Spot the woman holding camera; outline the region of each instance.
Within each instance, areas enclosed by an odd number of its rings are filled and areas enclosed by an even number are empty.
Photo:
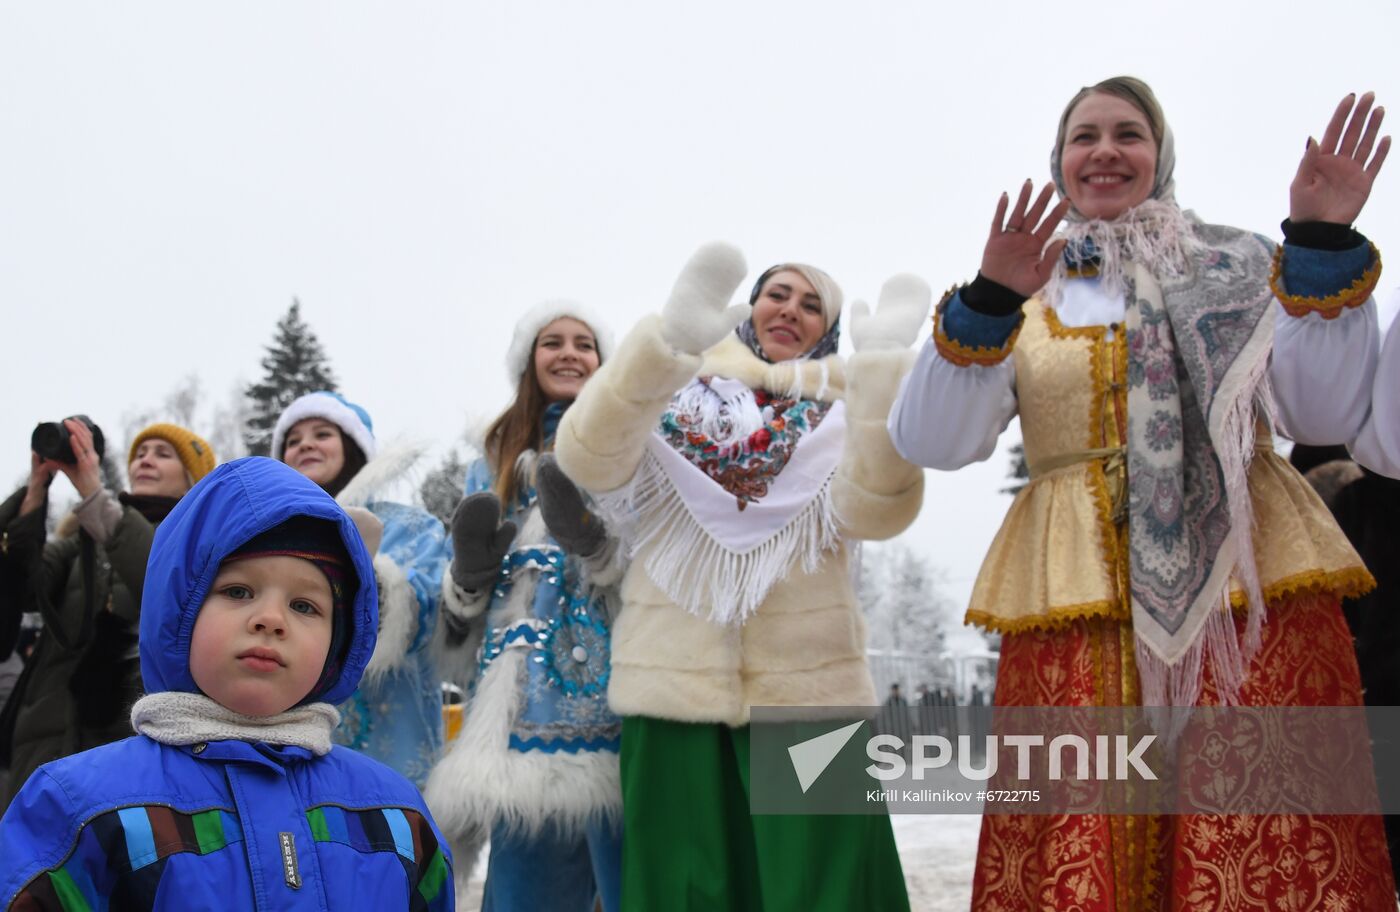
[[[22,676],[0,716],[0,762],[11,770],[4,796],[5,805],[35,769],[46,762],[131,735],[128,708],[141,695],[136,635],[146,564],[156,526],[196,482],[214,468],[217,459],[206,440],[174,424],[152,424],[135,436],[128,455],[129,492],[114,494],[102,485],[102,447],[89,422],[69,417],[62,424],[68,435],[64,459],[32,453],[28,483],[0,506],[0,604],[6,612],[38,612],[44,629]],[[59,472],[68,478],[82,499],[52,541],[45,542],[49,484]]]

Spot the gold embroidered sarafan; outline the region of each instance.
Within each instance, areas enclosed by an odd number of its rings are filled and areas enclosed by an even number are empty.
[[[1025,306],[1025,318],[1013,354],[1025,456],[1033,478],[1014,500],[981,568],[965,620],[1002,633],[1059,628],[1077,617],[1129,620],[1126,533],[1120,508],[1126,493],[1125,460],[1109,454],[1124,443],[1126,428],[1126,333],[1101,326],[1063,327],[1054,311],[1034,297]],[[1269,435],[1263,431],[1248,476],[1255,517],[1253,540],[1265,601],[1316,591],[1351,597],[1375,586],[1371,575],[1308,483],[1268,446]],[[1244,593],[1236,586],[1231,590],[1235,607],[1244,607]]]

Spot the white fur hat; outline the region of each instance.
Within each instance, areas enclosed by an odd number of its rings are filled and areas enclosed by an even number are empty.
[[[586,324],[593,333],[596,341],[600,364],[607,361],[613,351],[613,339],[610,329],[597,313],[577,302],[565,299],[553,299],[537,304],[523,315],[516,325],[510,346],[506,356],[506,365],[509,380],[512,385],[517,383],[529,364],[536,340],[541,330],[558,318],[569,317]]]
[[[309,418],[321,418],[334,424],[359,447],[367,460],[373,459],[376,453],[376,443],[370,417],[365,409],[349,401],[337,393],[326,391],[319,391],[306,394],[293,401],[280,415],[273,431],[271,456],[283,462],[283,447],[287,433],[296,423]]]

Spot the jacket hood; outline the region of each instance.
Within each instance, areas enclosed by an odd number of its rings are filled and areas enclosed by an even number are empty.
[[[337,680],[318,698],[318,702],[340,703],[354,692],[374,649],[378,624],[377,587],[370,557],[350,516],[320,487],[285,464],[266,457],[246,457],[218,467],[186,493],[156,531],[146,571],[140,621],[140,655],[143,681],[146,693],[169,691],[199,693],[189,668],[190,641],[195,620],[223,559],[249,540],[297,515],[325,519],[336,524],[359,581],[348,610],[353,624],[348,652]]]

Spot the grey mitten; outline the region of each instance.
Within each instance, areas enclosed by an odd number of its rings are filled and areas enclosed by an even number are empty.
[[[599,552],[606,543],[606,525],[588,509],[579,490],[558,465],[553,454],[545,454],[537,463],[536,489],[543,518],[551,535],[565,552],[584,558],[590,558]]]
[[[479,492],[464,499],[455,510],[451,522],[451,530],[454,554],[451,566],[452,581],[461,589],[474,593],[490,585],[500,572],[501,563],[516,535],[516,524],[510,521],[502,522],[500,501],[493,492]]]

